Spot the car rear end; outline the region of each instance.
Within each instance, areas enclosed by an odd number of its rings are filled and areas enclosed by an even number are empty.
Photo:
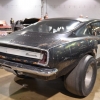
[[[49,52],[46,50],[38,48],[34,48],[22,46],[16,45],[0,44],[0,62],[1,68],[2,68],[13,73],[17,75],[24,75],[38,78],[46,80],[54,79],[56,76],[56,74],[58,70],[55,68],[51,68],[48,66],[49,58]]]

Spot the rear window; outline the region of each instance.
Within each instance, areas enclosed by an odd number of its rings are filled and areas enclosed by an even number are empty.
[[[80,22],[75,20],[43,20],[45,21],[38,22],[25,28],[22,30],[20,31],[28,31],[32,32],[45,33],[52,33],[50,34],[55,33],[61,33],[68,32],[72,30],[80,24]]]

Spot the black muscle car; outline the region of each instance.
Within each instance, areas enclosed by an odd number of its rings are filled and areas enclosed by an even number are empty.
[[[11,72],[20,77],[25,76],[33,77],[42,79],[47,80],[51,80],[55,79],[59,77],[63,77],[64,81],[65,88],[72,93],[81,96],[86,96],[91,92],[94,85],[96,79],[97,69],[97,63],[99,62],[100,54],[100,20],[96,20],[79,18],[51,18],[53,19],[48,19],[38,22],[27,27],[19,31],[14,32],[11,34],[7,36],[3,37],[0,38],[0,62],[1,68]]]

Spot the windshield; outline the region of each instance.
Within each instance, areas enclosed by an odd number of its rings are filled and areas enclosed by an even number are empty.
[[[22,31],[26,32],[24,31],[28,32],[27,31],[31,32],[46,33],[61,33],[68,32],[72,30],[77,26],[78,26],[80,22],[79,22],[75,20],[45,20],[34,24],[27,27],[20,31],[24,32]]]

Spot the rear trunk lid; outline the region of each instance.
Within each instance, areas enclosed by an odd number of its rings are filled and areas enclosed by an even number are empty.
[[[3,44],[14,45],[28,47],[34,48],[33,47],[47,50],[55,46],[65,43],[70,41],[71,39],[66,38],[68,37],[67,34],[52,34],[46,33],[42,34],[44,33],[40,33],[26,32],[27,33],[22,32],[18,31],[20,32],[15,32],[10,35],[9,35],[5,37],[0,38],[0,44],[3,43]]]
[[[49,49],[61,44],[65,43],[71,40],[69,39],[68,39],[66,34],[43,34],[28,32],[24,34],[19,31],[20,32],[11,33],[13,34],[3,37],[1,37],[0,42],[0,58],[10,60],[12,61],[30,64],[40,65],[44,66],[48,66],[49,58]]]

